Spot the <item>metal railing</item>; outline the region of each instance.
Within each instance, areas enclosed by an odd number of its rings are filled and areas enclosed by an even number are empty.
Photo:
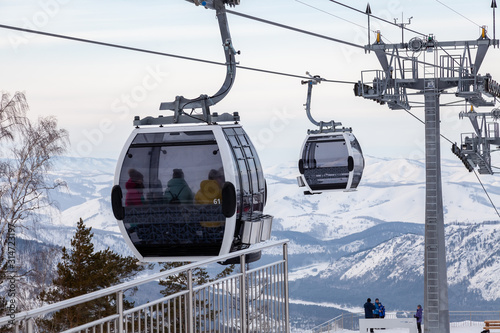
[[[484,326],[484,320],[500,320],[500,311],[450,311],[450,327],[480,327]],[[363,313],[344,313],[330,320],[315,327],[310,330],[314,333],[331,333],[344,330],[359,331],[359,319],[365,318]],[[389,312],[386,314],[386,318],[411,318],[416,311],[398,311],[396,312]]]
[[[79,326],[68,329],[64,333],[85,332],[102,333],[109,332],[136,333],[218,332],[290,332],[289,321],[288,282],[288,257],[287,250],[288,240],[256,245],[249,249],[194,263],[159,273],[39,308],[18,313],[13,316],[0,318],[0,327],[12,326],[15,332],[45,332],[37,325],[40,320],[48,320],[57,312],[105,297],[116,297],[116,314],[95,320]],[[188,275],[186,290],[154,300],[149,300],[147,304],[140,305],[128,310],[124,310],[124,292],[130,289],[183,273]],[[193,286],[193,270],[230,259],[239,257],[240,272],[232,272],[229,276],[198,286]],[[280,260],[247,270],[245,261],[246,255],[282,245],[283,256]],[[251,265],[260,264],[256,262]]]
[[[364,314],[358,313],[342,313],[342,314],[332,319],[313,328],[312,327],[312,332],[324,333],[327,332],[334,332],[344,330],[359,330],[359,319],[364,318]]]

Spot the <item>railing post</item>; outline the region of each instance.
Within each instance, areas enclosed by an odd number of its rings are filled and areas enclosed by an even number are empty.
[[[33,318],[29,318],[27,321],[27,332],[29,333],[33,333],[34,331],[33,327],[34,325],[34,320]]]
[[[283,275],[284,285],[285,307],[285,332],[289,333],[290,331],[289,320],[289,295],[288,274],[288,250],[287,252],[288,244],[284,242],[283,247],[283,258],[284,262]]]
[[[121,290],[117,292],[116,300],[117,308],[117,313],[119,317],[118,316],[117,331],[119,333],[123,333],[124,329],[123,302],[123,290]]]
[[[245,255],[241,255],[240,258],[241,273],[240,286],[240,312],[241,328],[241,332],[246,333],[247,331],[247,315],[246,310],[247,312],[246,301],[246,268]]]
[[[193,288],[192,274],[192,270],[190,268],[188,271],[188,291],[189,289],[188,296],[188,305],[187,310],[188,308],[188,315],[187,313],[188,319],[188,331],[189,333],[193,333],[194,331],[194,320],[193,301],[193,297],[194,293]]]

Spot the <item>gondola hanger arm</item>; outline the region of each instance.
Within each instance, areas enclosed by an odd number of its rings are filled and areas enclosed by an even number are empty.
[[[176,115],[175,119],[182,114],[184,109],[202,109],[203,115],[203,121],[210,122],[210,106],[214,105],[224,98],[230,90],[234,82],[237,62],[236,64],[235,55],[240,53],[233,48],[226,12],[225,5],[234,6],[239,4],[239,0],[210,0],[206,1],[192,0],[186,0],[197,5],[201,5],[209,9],[214,9],[218,20],[227,69],[226,76],[221,88],[212,96],[204,95],[203,94],[196,98],[192,99],[188,99],[181,96],[176,97],[176,101],[161,103],[160,110],[172,110]]]
[[[308,72],[305,73],[311,78],[308,80],[301,80],[301,84],[308,84],[308,91],[306,103],[305,105],[306,109],[306,113],[309,120],[315,125],[319,127],[319,133],[330,131],[336,131],[336,126],[342,126],[342,123],[338,122],[338,123],[332,120],[328,122],[317,121],[312,117],[310,109],[311,109],[312,87],[317,84],[325,80],[318,75],[312,75]],[[314,131],[308,131],[311,132],[316,132]]]

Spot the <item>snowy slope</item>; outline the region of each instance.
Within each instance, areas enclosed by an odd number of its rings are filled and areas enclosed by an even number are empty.
[[[403,159],[395,160],[387,160],[368,157],[362,181],[356,192],[333,192],[310,196],[304,196],[296,184],[297,169],[295,163],[277,166],[266,171],[269,190],[268,212],[279,219],[279,227],[284,230],[291,230],[305,232],[322,239],[334,239],[366,229],[382,221],[398,221],[418,223],[424,223],[425,179],[425,167],[422,162]],[[443,163],[443,201],[445,208],[445,222],[479,222],[499,219],[473,173],[468,173],[459,161],[445,161]],[[500,190],[497,176],[480,176],[493,201],[500,204]]]

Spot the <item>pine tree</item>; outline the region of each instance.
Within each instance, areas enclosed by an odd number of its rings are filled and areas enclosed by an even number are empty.
[[[124,257],[112,252],[109,248],[95,253],[92,241],[93,235],[91,227],[86,228],[82,219],[78,222],[76,232],[71,242],[71,249],[62,248],[62,259],[57,268],[57,276],[53,281],[53,287],[47,291],[41,292],[40,297],[44,302],[53,303],[99,290],[117,284],[133,276],[143,269],[134,257]],[[52,318],[41,322],[41,326],[50,331],[55,330],[59,331],[74,327],[112,314],[116,312],[115,296],[109,296],[62,310],[54,314]]]

